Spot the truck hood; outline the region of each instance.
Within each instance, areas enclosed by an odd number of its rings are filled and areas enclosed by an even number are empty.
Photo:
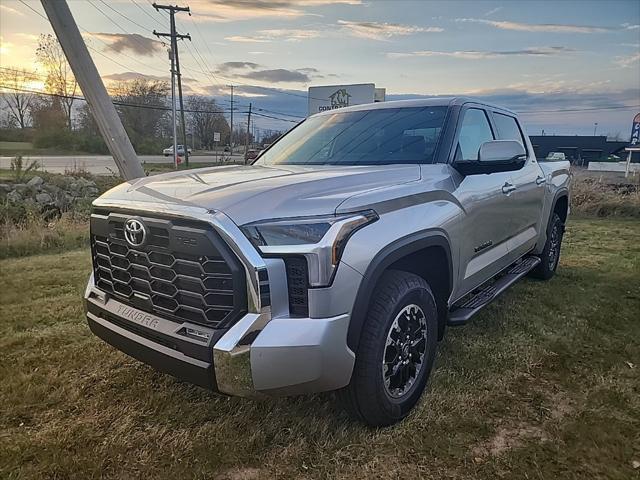
[[[377,189],[420,180],[420,167],[415,165],[345,166],[237,166],[215,167],[162,174],[127,182],[105,193],[96,203],[104,201],[110,203],[158,203],[186,205],[222,211],[238,225],[264,219],[329,214],[334,213],[340,204],[352,197]]]

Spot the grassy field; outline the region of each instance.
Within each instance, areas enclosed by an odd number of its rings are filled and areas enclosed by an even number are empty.
[[[572,219],[568,226],[559,273],[550,283],[527,280],[517,285],[464,328],[449,329],[441,347],[428,391],[415,413],[399,426],[376,431],[352,422],[339,411],[329,395],[257,402],[217,396],[151,370],[91,336],[83,318],[81,296],[90,265],[86,249],[0,261],[0,479],[65,478],[195,478],[244,480],[270,478],[428,478],[627,479],[640,477],[640,420],[640,223],[636,220]]]

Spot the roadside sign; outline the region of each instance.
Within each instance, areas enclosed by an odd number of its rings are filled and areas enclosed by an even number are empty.
[[[221,138],[220,132],[214,132],[214,142],[219,142],[220,140],[220,136]]]
[[[640,113],[638,113],[634,118],[633,120],[631,136],[630,146],[640,146]]]
[[[308,92],[308,115],[312,115],[324,111],[336,109],[353,105],[372,103],[376,100],[376,91],[375,84],[369,84],[335,85],[327,86],[309,87]],[[378,92],[378,98],[382,97],[382,92]]]

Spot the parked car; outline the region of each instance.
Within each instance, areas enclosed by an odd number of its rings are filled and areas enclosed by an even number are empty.
[[[85,292],[88,325],[97,336],[137,359],[184,380],[227,395],[289,395],[336,390],[346,410],[368,425],[385,426],[404,418],[421,398],[435,359],[437,346],[449,327],[463,325],[525,274],[549,280],[557,269],[569,203],[569,162],[538,162],[518,116],[505,108],[465,98],[439,98],[360,105],[314,114],[277,141],[254,164],[157,175],[119,185],[96,200],[91,218],[92,274]]]
[[[173,156],[174,152],[173,145],[172,145],[163,150],[163,154],[165,157],[168,156]],[[185,155],[185,150],[183,145],[178,145],[177,148],[177,153],[180,157]],[[192,151],[191,148],[187,148],[187,151],[189,155],[190,155]]]
[[[565,161],[566,157],[565,153],[561,152],[551,152],[547,155],[546,160],[549,161]]]
[[[260,150],[250,149],[247,151],[246,158],[248,160],[253,160],[257,158],[260,152]]]

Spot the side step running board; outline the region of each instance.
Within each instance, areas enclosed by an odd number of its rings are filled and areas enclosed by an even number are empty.
[[[449,313],[448,325],[453,326],[464,325],[469,319],[494,300],[507,289],[534,268],[541,262],[540,258],[535,256],[528,256],[510,266],[502,273],[498,275],[496,281],[490,284],[477,289],[471,296],[466,298],[463,302],[453,306]]]

